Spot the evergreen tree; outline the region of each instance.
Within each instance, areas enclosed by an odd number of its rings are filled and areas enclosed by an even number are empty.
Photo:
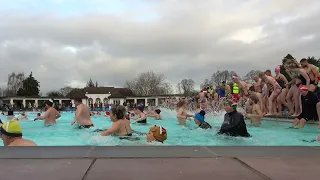
[[[91,78],[90,79],[87,83],[86,87],[95,87],[95,84],[93,82]]]
[[[23,87],[18,90],[17,95],[20,96],[38,96],[39,94],[40,83],[32,76],[32,71],[29,76],[25,79],[23,81]]]

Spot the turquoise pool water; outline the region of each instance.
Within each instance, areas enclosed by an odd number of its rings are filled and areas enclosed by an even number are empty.
[[[198,129],[193,120],[188,122],[187,127],[177,125],[176,115],[174,111],[163,109],[162,112],[162,116],[163,120],[156,120],[152,118],[148,118],[148,125],[133,124],[132,129],[144,133],[148,132],[150,126],[156,125],[160,125],[166,128],[168,132],[168,138],[163,145],[189,145],[222,146],[294,146],[320,146],[320,143],[311,143],[301,141],[314,139],[320,135],[320,132],[315,125],[307,125],[303,130],[291,129],[285,129],[291,125],[289,123],[270,121],[263,121],[260,127],[252,127],[249,122],[247,122],[248,130],[252,137],[253,138],[234,138],[222,136],[216,136],[216,132],[219,128],[223,120],[223,116],[221,115],[216,116],[206,115],[206,119],[214,128],[210,130],[206,130]],[[24,138],[33,140],[40,146],[105,146],[128,145],[147,145],[145,136],[136,136],[141,138],[139,141],[120,140],[116,137],[109,136],[105,137],[100,136],[99,133],[93,132],[95,129],[110,128],[112,124],[111,119],[106,117],[97,115],[92,117],[95,127],[90,129],[76,129],[70,126],[70,122],[74,119],[74,114],[69,112],[63,112],[61,118],[57,121],[57,125],[52,127],[44,127],[43,121],[32,121],[36,116],[37,112],[29,112],[28,115],[30,120],[25,120],[20,122],[23,129]],[[6,121],[6,117],[0,116],[3,121]],[[159,145],[159,143],[155,143],[154,145]]]

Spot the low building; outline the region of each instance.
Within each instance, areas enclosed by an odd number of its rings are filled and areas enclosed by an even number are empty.
[[[178,94],[168,95],[144,96],[136,96],[131,90],[126,88],[104,87],[86,87],[84,88],[78,88],[74,89],[65,97],[57,97],[53,98],[55,103],[63,104],[66,106],[70,106],[73,102],[73,98],[78,97],[82,97],[82,102],[87,105],[100,104],[114,104],[135,103],[139,104],[141,103],[145,105],[153,105],[157,106],[163,101],[168,98],[172,98],[179,99],[184,97]],[[53,99],[49,97],[29,97],[13,96],[8,97],[1,97],[0,99],[5,104],[17,105],[19,107],[34,107],[35,102],[40,108],[46,100]]]

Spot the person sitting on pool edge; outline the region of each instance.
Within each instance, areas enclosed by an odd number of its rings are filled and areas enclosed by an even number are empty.
[[[201,112],[195,114],[194,116],[194,120],[195,122],[200,128],[205,129],[210,129],[213,127],[210,124],[205,121],[205,114],[206,114],[204,110],[199,111]]]
[[[151,126],[149,132],[146,134],[147,142],[153,142],[155,141],[163,143],[167,138],[167,130],[164,128],[160,126],[156,126],[156,125],[152,127]]]
[[[22,129],[19,123],[15,120],[11,120],[3,124],[0,128],[1,136],[4,146],[37,146],[37,144],[30,140],[24,139],[23,140],[22,133]]]
[[[236,103],[231,100],[229,100],[225,102],[225,109],[226,113],[224,117],[224,121],[222,125],[218,134],[222,134],[230,136],[237,136],[246,137],[250,137],[250,135],[247,130],[246,125],[244,118],[244,116],[236,110],[237,106]]]
[[[130,120],[129,122],[126,118],[126,110],[124,106],[120,105],[117,106],[112,108],[110,112],[110,118],[113,122],[113,124],[111,128],[101,133],[101,136],[115,135],[116,136],[132,136],[132,130],[130,124]]]
[[[137,108],[137,110],[138,118],[134,120],[136,121],[132,122],[134,123],[147,124],[147,117],[145,113],[144,112],[144,107],[141,103]]]
[[[315,93],[314,93],[310,91],[309,90],[307,86],[302,85],[299,89],[301,94],[301,102],[302,110],[301,114],[297,117],[290,128],[294,128],[295,126],[299,125],[299,128],[304,128],[305,124],[310,120],[318,120],[318,114],[317,114],[319,110],[319,102],[318,98]]]

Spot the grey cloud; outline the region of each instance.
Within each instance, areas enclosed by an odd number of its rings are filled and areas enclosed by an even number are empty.
[[[59,88],[71,82],[85,83],[90,77],[104,85],[123,86],[126,79],[131,79],[139,73],[150,70],[164,73],[170,82],[175,83],[184,78],[193,78],[199,85],[203,79],[211,76],[215,71],[225,69],[233,70],[242,75],[252,69],[272,69],[281,62],[281,58],[289,52],[298,57],[303,57],[309,55],[317,56],[320,51],[318,47],[320,23],[319,19],[320,15],[316,10],[320,8],[319,3],[314,0],[302,1],[296,0],[268,1],[243,1],[239,0],[225,1],[175,1],[164,0],[148,10],[159,15],[159,19],[139,22],[133,19],[134,13],[130,12],[117,16],[105,14],[87,14],[62,18],[49,14],[7,13],[0,13],[0,18],[3,22],[0,26],[0,58],[3,65],[0,69],[1,73],[0,82],[5,82],[9,72],[16,71],[32,72],[41,83],[41,90],[46,91]],[[258,26],[263,26],[262,32],[267,36],[249,44],[227,38],[240,30]],[[297,14],[304,14],[301,17],[285,24],[275,24],[275,19],[293,16]],[[312,34],[315,39],[301,40],[301,38]],[[68,46],[77,49],[76,53],[66,49]],[[308,8],[314,10],[308,12]]]

